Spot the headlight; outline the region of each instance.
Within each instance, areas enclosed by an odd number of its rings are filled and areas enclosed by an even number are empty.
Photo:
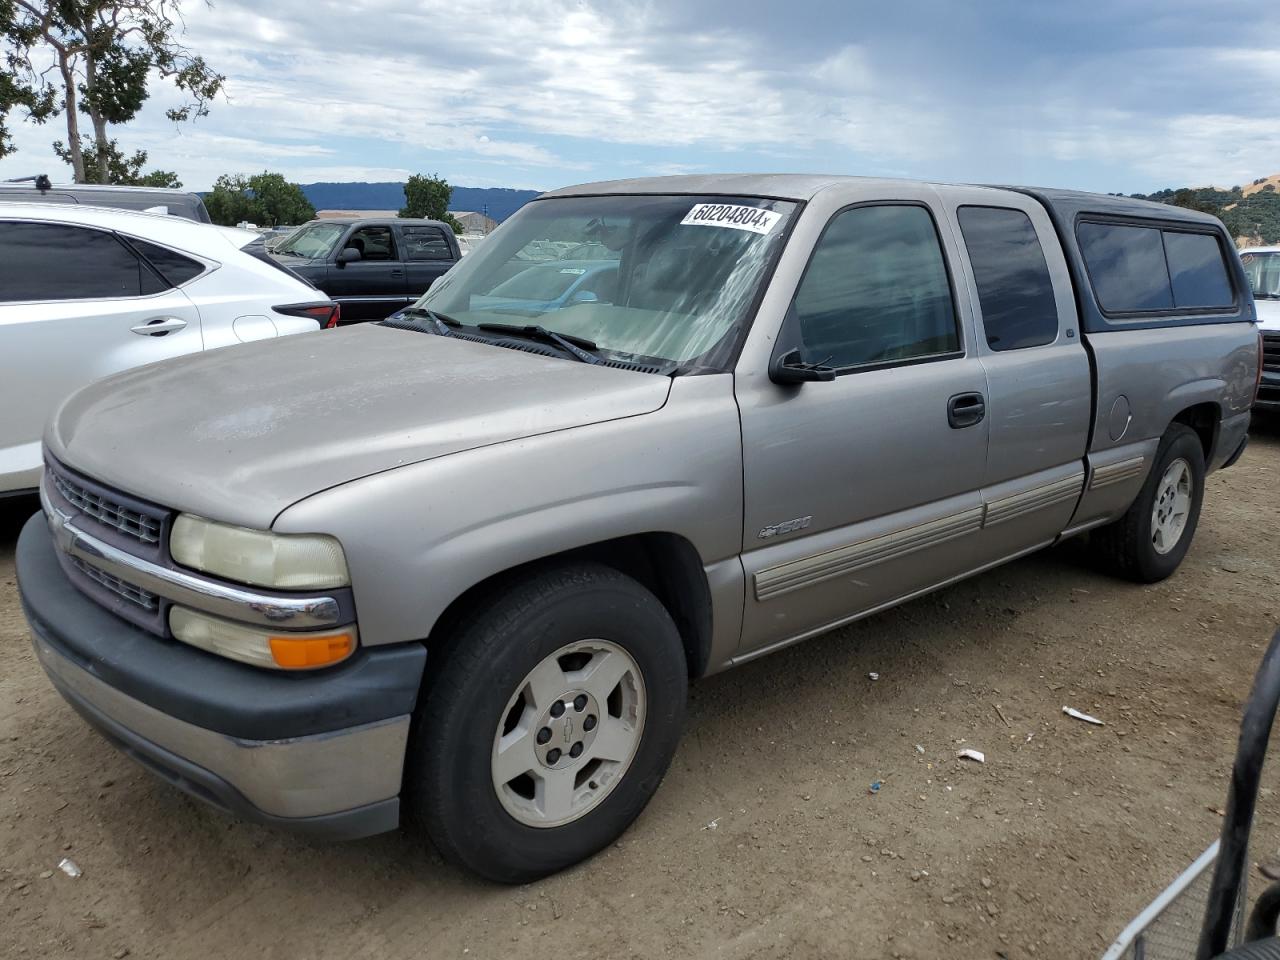
[[[351,626],[324,633],[294,634],[274,633],[225,620],[175,605],[171,608],[169,616],[170,629],[176,639],[218,655],[258,666],[285,669],[311,669],[331,665],[346,659],[354,651],[357,641],[356,628]]]
[[[179,564],[242,583],[286,590],[326,588],[348,585],[350,580],[343,551],[337,540],[329,536],[316,534],[278,534],[218,523],[188,514],[181,514],[175,520],[170,537],[170,549],[173,559]]]

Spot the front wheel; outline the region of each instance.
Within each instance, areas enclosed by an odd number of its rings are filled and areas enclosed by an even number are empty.
[[[687,692],[686,662],[679,633],[663,605],[637,582],[606,566],[580,563],[521,577],[502,586],[446,639],[420,705],[410,741],[405,803],[445,857],[490,879],[511,884],[536,879],[590,856],[620,835],[642,810],[663,777],[678,741]]]
[[[1204,453],[1199,436],[1184,424],[1174,423],[1161,439],[1152,468],[1140,493],[1121,519],[1093,533],[1092,541],[1105,566],[1118,575],[1143,583],[1157,582],[1171,575],[1183,560],[1195,533],[1202,505],[1205,473]]]

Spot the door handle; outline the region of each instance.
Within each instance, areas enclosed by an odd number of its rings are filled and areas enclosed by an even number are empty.
[[[399,278],[404,276],[404,272],[402,268],[391,269],[390,276],[394,278]]]
[[[187,326],[187,321],[176,317],[162,317],[152,318],[130,328],[135,334],[157,337],[182,330]]]
[[[948,423],[951,428],[958,429],[978,424],[985,418],[985,399],[981,393],[972,392],[957,394],[949,399],[947,406]]]

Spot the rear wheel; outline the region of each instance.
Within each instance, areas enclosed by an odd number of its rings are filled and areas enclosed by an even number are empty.
[[[1140,582],[1155,582],[1170,576],[1181,563],[1194,536],[1202,504],[1205,469],[1204,453],[1199,436],[1185,424],[1175,423],[1166,432],[1159,445],[1153,466],[1137,498],[1121,519],[1093,533],[1092,542],[1104,565],[1118,575]]]
[[[445,857],[497,882],[523,882],[552,873],[593,854],[620,835],[645,806],[668,767],[679,736],[687,689],[686,663],[680,636],[665,608],[642,585],[606,566],[582,563],[515,579],[478,605],[433,654],[438,663],[419,706],[410,742],[405,803]]]

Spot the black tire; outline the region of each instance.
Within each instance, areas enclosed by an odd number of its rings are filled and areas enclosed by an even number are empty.
[[[1120,519],[1094,532],[1091,538],[1091,545],[1102,566],[1115,575],[1141,583],[1153,583],[1165,579],[1177,569],[1188,551],[1196,530],[1203,500],[1205,469],[1204,453],[1200,438],[1192,429],[1181,423],[1173,423],[1162,437],[1151,470],[1137,498]],[[1186,523],[1175,545],[1166,554],[1158,552],[1153,543],[1152,515],[1162,478],[1170,465],[1180,457],[1189,465],[1191,476],[1191,504]]]
[[[495,882],[519,884],[548,875],[589,857],[616,839],[642,811],[665,775],[680,737],[689,679],[682,640],[668,612],[653,595],[633,579],[603,565],[582,562],[506,579],[475,604],[448,629],[442,645],[433,646],[428,655],[428,678],[411,730],[406,768],[404,803],[409,820],[419,822],[443,857]],[[645,688],[645,717],[639,743],[629,765],[606,796],[578,819],[560,826],[538,827],[523,824],[504,809],[493,782],[490,759],[496,732],[510,701],[533,668],[566,644],[587,639],[606,640],[623,648],[639,668]]]

